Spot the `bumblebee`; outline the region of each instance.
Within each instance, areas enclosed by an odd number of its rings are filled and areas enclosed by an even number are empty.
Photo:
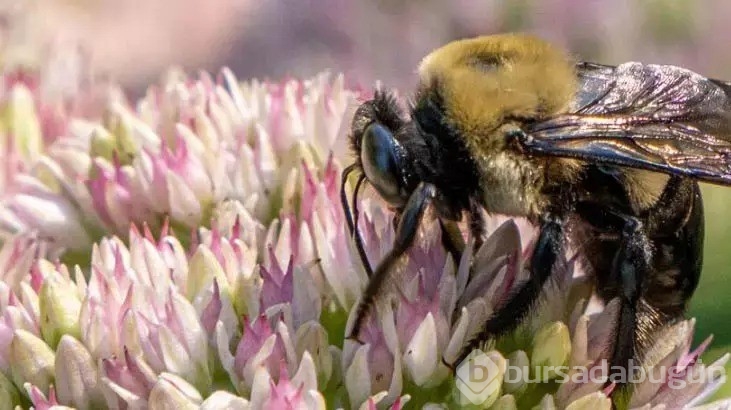
[[[699,181],[731,186],[731,83],[710,79],[680,67],[632,62],[615,66],[573,61],[567,54],[539,39],[525,34],[505,34],[453,41],[425,57],[418,68],[419,85],[407,119],[392,95],[379,91],[354,112],[350,140],[356,162],[343,171],[341,197],[351,232],[369,277],[349,336],[355,339],[395,264],[413,242],[426,208],[432,208],[442,227],[444,247],[456,258],[466,245],[456,222],[465,220],[473,238],[479,241],[485,230],[482,211],[526,218],[541,228],[530,262],[530,275],[488,319],[452,366],[459,364],[478,344],[512,330],[529,314],[566,243],[580,244],[580,257],[592,276],[595,292],[605,302],[618,298],[620,304],[609,365],[626,367],[631,359],[639,358],[657,329],[682,317],[701,273],[704,221]],[[357,194],[366,182],[395,210],[395,243],[385,257],[372,270],[357,230]],[[350,173],[361,173],[351,200],[346,196],[345,185]]]

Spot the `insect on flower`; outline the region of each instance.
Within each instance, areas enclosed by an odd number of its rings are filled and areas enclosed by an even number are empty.
[[[568,56],[540,39],[520,34],[506,34],[455,41],[430,53],[418,69],[420,83],[407,119],[392,95],[379,91],[355,111],[350,138],[356,162],[344,170],[341,196],[352,234],[369,277],[349,337],[356,339],[397,260],[411,247],[426,209],[432,206],[443,230],[444,247],[458,259],[465,245],[457,222],[464,219],[478,244],[486,226],[479,211],[525,217],[541,228],[530,262],[530,277],[489,317],[452,365],[458,365],[479,343],[512,330],[528,315],[550,274],[559,253],[571,243],[592,275],[595,292],[605,302],[617,298],[620,302],[612,340],[610,365],[626,368],[631,359],[640,359],[657,329],[680,320],[695,289],[701,272],[704,219],[698,180],[731,186],[731,83],[710,79],[680,67],[632,62],[614,66],[572,61]],[[389,253],[372,270],[357,230],[358,194],[366,182],[395,210],[395,241]],[[348,200],[344,184],[351,173],[360,173],[352,198]]]

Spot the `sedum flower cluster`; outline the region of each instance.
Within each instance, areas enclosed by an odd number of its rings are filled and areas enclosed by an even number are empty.
[[[526,264],[536,238],[536,229],[525,221],[489,216],[488,236],[478,250],[469,242],[461,260],[455,261],[442,249],[438,224],[425,222],[415,245],[393,273],[386,291],[356,341],[345,337],[367,277],[347,228],[339,200],[340,171],[349,161],[346,139],[351,114],[364,94],[345,87],[343,78],[324,74],[308,80],[240,83],[228,69],[213,77],[202,72],[196,79],[174,70],[134,103],[111,85],[99,85],[62,100],[44,100],[42,82],[32,75],[5,75],[0,94],[0,222],[0,401],[2,408],[151,409],[283,409],[468,408],[611,409],[613,397],[619,407],[647,409],[701,406],[726,379],[722,369],[729,356],[707,365],[699,359],[709,342],[692,349],[693,319],[664,328],[642,363],[644,370],[661,370],[661,380],[638,382],[629,390],[585,377],[575,368],[596,369],[607,359],[617,307],[615,301],[600,307],[591,297],[590,283],[573,257],[562,258],[542,295],[541,303],[517,331],[480,347],[493,366],[487,377],[492,388],[477,401],[463,391],[450,365],[482,323],[527,275]],[[359,229],[372,264],[387,252],[394,237],[391,214],[375,194],[363,198]],[[721,401],[701,408],[729,408],[731,402]],[[515,368],[526,370],[523,378],[512,377]]]

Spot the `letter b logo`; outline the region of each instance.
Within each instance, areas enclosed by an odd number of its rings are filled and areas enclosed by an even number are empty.
[[[456,385],[463,398],[476,405],[483,404],[489,399],[492,394],[497,392],[500,388],[502,383],[502,373],[500,368],[489,355],[479,350],[475,350],[469,357],[459,364],[455,375]]]

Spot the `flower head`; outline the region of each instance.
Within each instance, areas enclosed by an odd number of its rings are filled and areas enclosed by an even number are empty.
[[[169,217],[173,226],[190,229],[209,224],[217,205],[225,200],[238,199],[256,218],[268,222],[293,205],[286,200],[293,199],[303,167],[323,167],[333,149],[337,151],[344,116],[354,100],[354,94],[344,89],[340,78],[332,81],[323,75],[306,82],[292,81],[280,84],[251,83],[242,86],[229,71],[224,70],[216,83],[205,73],[195,82],[172,72],[161,87],[153,87],[134,109],[119,99],[110,99],[105,113],[96,124],[67,130],[46,157],[36,159],[38,166],[24,178],[28,181],[6,195],[0,214],[0,226],[9,231],[37,231],[56,247],[76,251],[88,250],[92,240],[107,232],[125,235],[130,223],[146,223],[157,228]],[[34,147],[40,145],[38,132],[28,132],[32,137]],[[23,119],[20,124],[38,124],[37,118]],[[56,213],[43,212],[54,208]]]
[[[204,73],[194,80],[175,70],[133,106],[121,98],[109,100],[102,114],[79,123],[68,113],[61,138],[50,140],[36,136],[25,142],[38,148],[1,194],[0,225],[10,238],[0,250],[0,396],[8,403],[32,402],[35,407],[128,408],[164,406],[187,408],[402,408],[406,404],[435,407],[467,404],[468,398],[456,388],[452,362],[485,321],[528,275],[527,264],[537,233],[527,221],[488,216],[488,235],[479,249],[469,237],[460,261],[442,249],[439,224],[427,219],[414,245],[391,274],[357,338],[345,338],[354,319],[356,305],[368,279],[345,222],[338,195],[345,131],[357,94],[344,88],[342,79],[319,76],[307,81],[241,84],[225,69],[216,80]],[[484,407],[610,408],[614,385],[583,378],[575,366],[593,370],[606,359],[618,302],[596,307],[579,262],[562,256],[536,308],[516,331],[481,346],[496,370],[488,378],[496,387],[477,404]],[[690,350],[693,321],[682,321],[662,331],[642,364],[647,371],[660,371],[661,382],[639,381],[623,400],[631,407],[699,403],[724,381],[719,369],[728,357],[707,366],[698,359],[708,344]],[[375,263],[388,251],[394,237],[392,215],[375,195],[364,195],[358,227],[370,262]],[[512,378],[511,368],[526,369],[525,378]]]

